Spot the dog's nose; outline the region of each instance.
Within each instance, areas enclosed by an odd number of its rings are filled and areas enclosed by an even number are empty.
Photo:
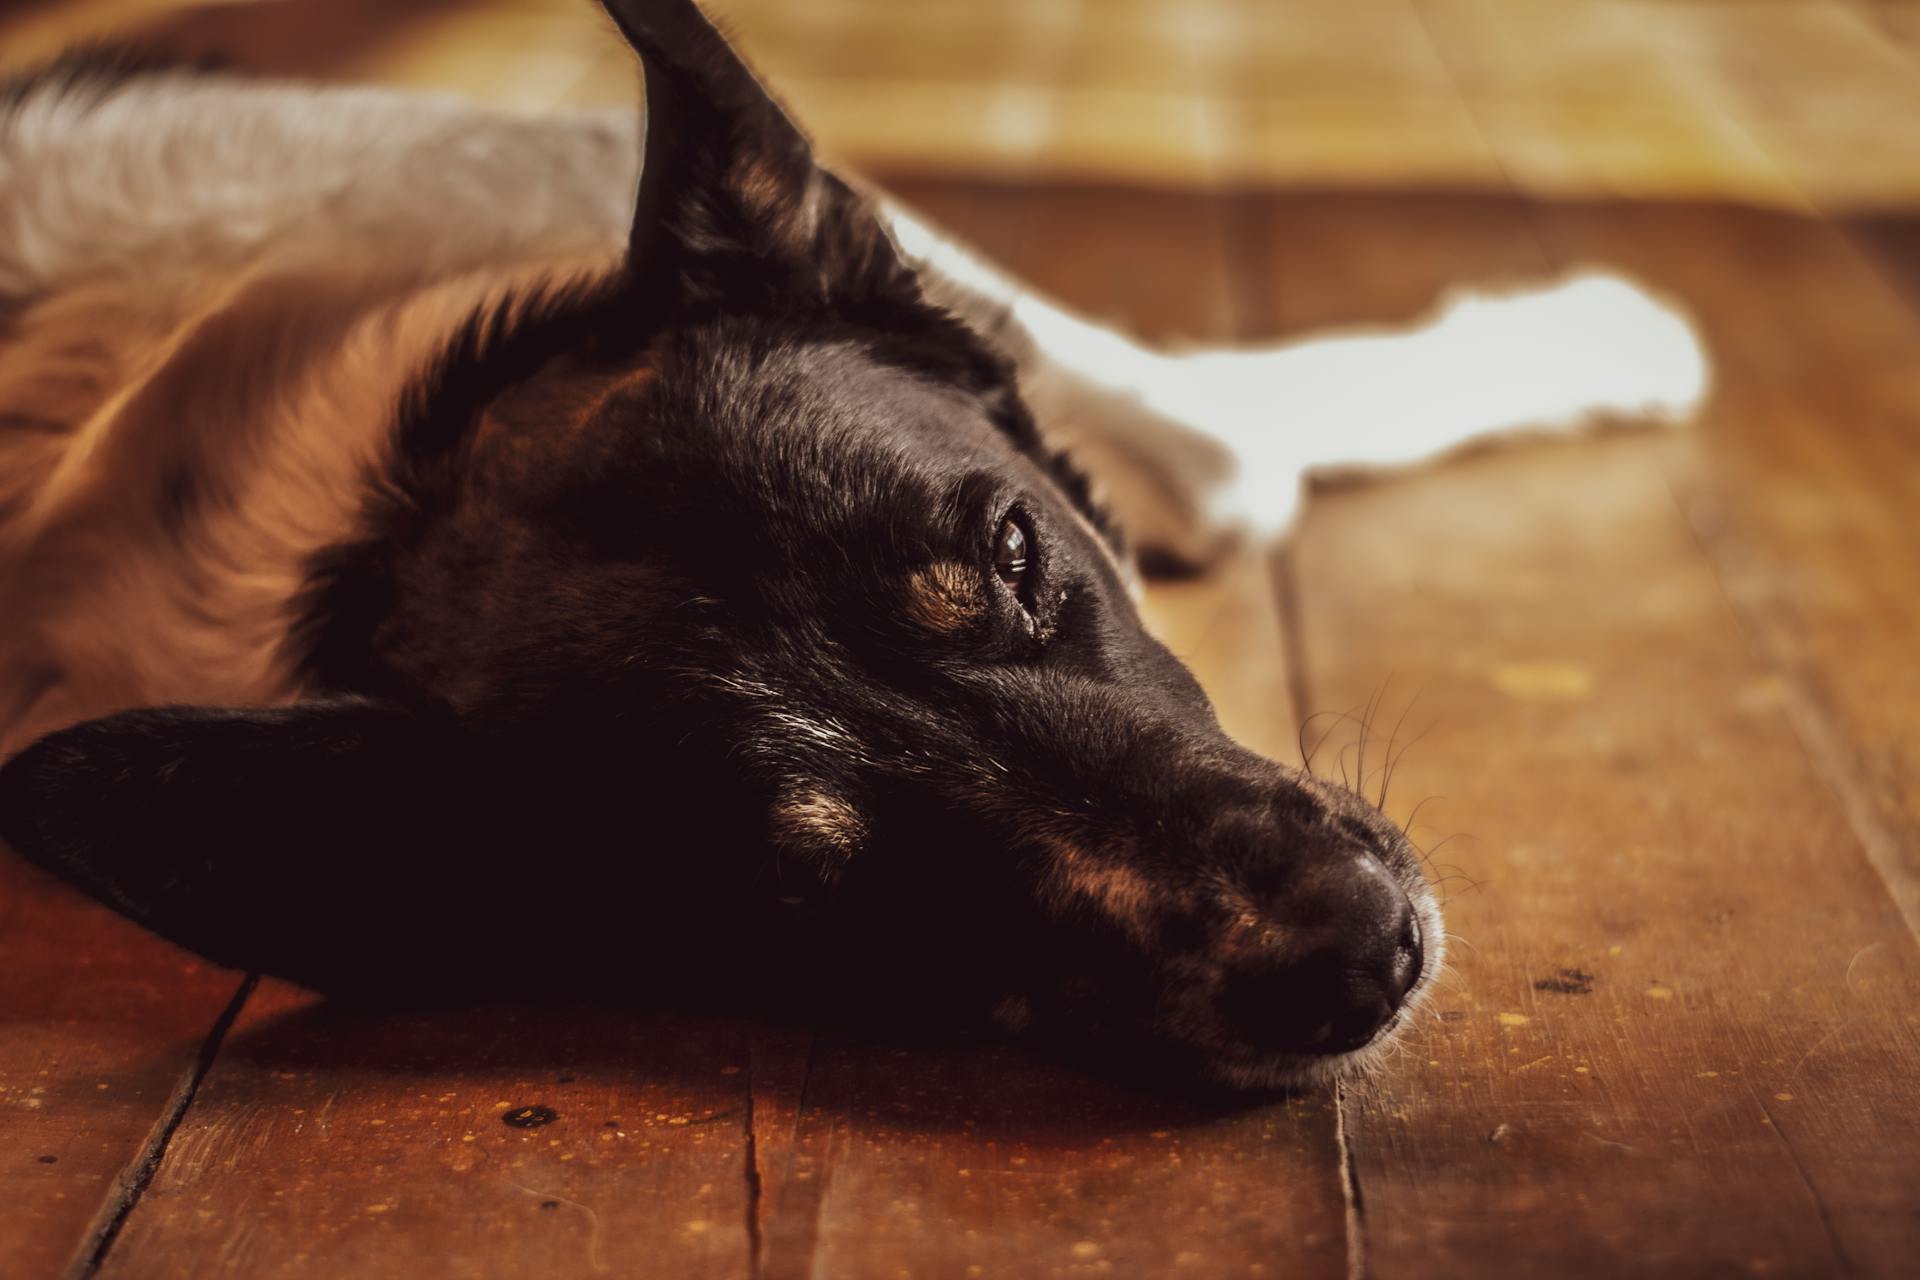
[[[1424,957],[1420,928],[1409,897],[1378,860],[1369,855],[1358,857],[1308,903],[1291,906],[1277,922],[1290,942],[1271,956],[1243,961],[1228,972],[1223,983],[1220,1012],[1237,1035],[1262,1050],[1333,1055],[1364,1047],[1391,1021],[1420,976]]]

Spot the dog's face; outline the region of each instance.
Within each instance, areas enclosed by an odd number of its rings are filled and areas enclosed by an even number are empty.
[[[1369,804],[1235,747],[1187,670],[1143,629],[1118,547],[1079,476],[1040,441],[1006,359],[927,302],[866,203],[813,164],[804,143],[700,18],[681,5],[612,7],[648,64],[649,142],[630,265],[620,277],[476,326],[437,367],[397,432],[397,461],[363,539],[318,563],[298,653],[319,688],[356,698],[239,719],[144,712],[56,736],[8,769],[9,837],[139,919],[217,957],[333,985],[382,986],[396,967],[459,971],[478,921],[513,931],[516,965],[568,935],[613,930],[614,900],[641,922],[632,962],[654,967],[769,905],[806,920],[840,964],[887,971],[894,996],[980,1002],[1014,1028],[1162,1054],[1236,1085],[1276,1085],[1326,1072],[1394,1024],[1439,960],[1438,919],[1412,848]],[[545,868],[538,895],[562,908],[530,931],[494,894]],[[290,849],[268,870],[233,849],[253,823]],[[263,895],[301,896],[315,919],[259,921]],[[191,848],[183,866],[155,862],[154,831]]]

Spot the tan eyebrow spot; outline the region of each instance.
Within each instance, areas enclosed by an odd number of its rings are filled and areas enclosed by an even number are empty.
[[[771,816],[772,835],[784,849],[824,866],[836,866],[850,859],[866,839],[867,827],[858,810],[843,798],[821,790],[806,790],[785,797],[774,806]]]
[[[978,571],[969,566],[953,561],[939,561],[913,572],[909,579],[907,610],[909,616],[927,629],[943,634],[952,634],[966,629],[983,616],[988,606]]]
[[[1139,938],[1150,932],[1157,893],[1151,882],[1136,869],[1094,857],[1075,846],[1061,842],[1053,842],[1056,859],[1050,877],[1054,889],[1068,899],[1086,902],[1096,907],[1132,936]]]

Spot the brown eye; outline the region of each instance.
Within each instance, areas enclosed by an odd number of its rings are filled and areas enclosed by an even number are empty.
[[[1011,517],[1002,523],[997,535],[994,553],[994,566],[996,574],[1008,587],[1018,592],[1029,567],[1029,540],[1021,525]]]

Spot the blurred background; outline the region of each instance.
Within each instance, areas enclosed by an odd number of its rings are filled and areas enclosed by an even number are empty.
[[[717,8],[757,63],[834,156],[859,167],[1000,176],[1037,174],[1164,184],[1343,183],[1513,189],[1550,195],[1723,196],[1791,208],[1897,207],[1920,194],[1920,65],[1920,4],[1902,0],[854,0],[735,0]],[[432,85],[528,106],[626,101],[634,76],[590,4],[568,0],[248,0],[193,5],[157,0],[16,0],[2,7],[6,59],[29,59],[87,30],[204,40],[250,53],[256,63],[350,78]]]
[[[1895,0],[923,0],[808,0],[807,4],[738,0],[721,8],[738,39],[828,150],[853,166],[944,173],[1092,178],[1171,184],[1346,182],[1524,190],[1554,196],[1717,196],[1830,211],[1899,205],[1920,196],[1920,4]],[[327,4],[254,0],[192,6],[156,0],[15,0],[5,8],[7,59],[28,58],[82,30],[122,33],[136,27],[248,47],[257,60],[354,79],[434,84],[526,106],[625,101],[633,87],[631,64],[588,5],[562,0],[333,0]]]

